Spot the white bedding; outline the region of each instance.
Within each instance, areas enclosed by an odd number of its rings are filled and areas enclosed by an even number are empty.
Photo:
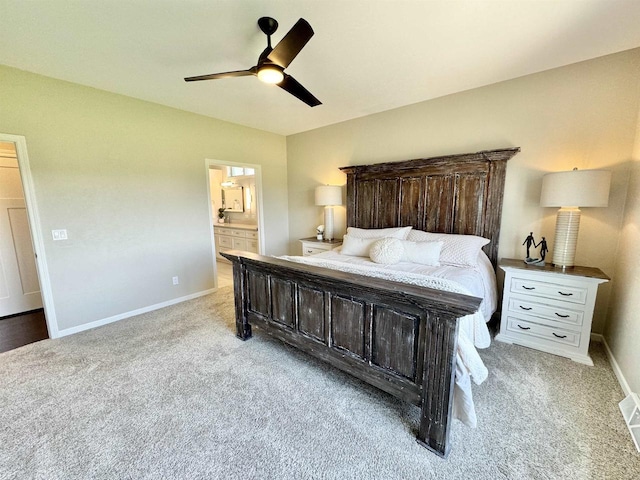
[[[489,346],[491,339],[486,323],[496,309],[497,301],[496,281],[491,263],[482,251],[479,257],[478,268],[472,269],[444,265],[433,267],[402,262],[392,265],[379,265],[364,257],[341,255],[338,249],[307,257],[297,257],[285,256],[280,258],[300,263],[308,264],[401,282],[476,296],[483,299],[480,309],[475,314],[464,317],[460,320],[456,372],[456,383],[454,391],[454,416],[467,425],[473,427],[477,426],[477,421],[471,388],[471,380],[479,385],[487,378],[488,372],[475,348],[485,348]]]
[[[485,320],[489,321],[497,307],[497,290],[495,274],[489,259],[484,252],[480,251],[477,269],[457,267],[448,265],[428,266],[406,262],[402,262],[391,265],[381,265],[372,261],[367,257],[363,257],[344,255],[340,254],[340,247],[333,250],[314,255],[314,257],[351,264],[368,266],[374,268],[381,268],[392,271],[407,272],[447,279],[458,283],[467,289],[471,295],[484,299],[480,308]]]

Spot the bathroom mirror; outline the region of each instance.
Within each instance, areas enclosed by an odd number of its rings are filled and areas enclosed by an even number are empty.
[[[244,203],[243,186],[237,186],[235,187],[226,187],[222,189],[222,200],[225,207],[225,211],[230,212],[244,212]]]

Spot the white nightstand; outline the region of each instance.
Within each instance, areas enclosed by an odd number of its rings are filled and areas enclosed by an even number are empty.
[[[587,365],[594,365],[588,354],[592,320],[598,285],[608,281],[609,277],[597,268],[585,267],[556,268],[551,265],[540,267],[527,265],[522,260],[502,259],[498,266],[505,272],[500,333],[496,336],[496,340],[525,346],[562,356]]]
[[[330,240],[319,240],[314,237],[300,239],[302,246],[303,256],[308,256],[313,255],[327,251],[342,245],[342,240],[336,239]]]

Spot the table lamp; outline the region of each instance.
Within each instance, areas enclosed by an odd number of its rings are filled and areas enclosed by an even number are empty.
[[[543,178],[540,204],[544,207],[560,207],[557,214],[552,264],[561,267],[574,267],[575,256],[581,212],[579,207],[607,207],[608,203],[611,177],[611,172],[603,170],[579,170],[575,167],[573,171],[559,172],[546,174]]]
[[[315,193],[315,204],[319,206],[324,206],[324,238],[327,240],[333,240],[333,206],[342,205],[342,187],[332,185],[316,186]]]

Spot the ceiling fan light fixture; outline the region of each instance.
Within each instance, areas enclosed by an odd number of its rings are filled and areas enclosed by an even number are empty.
[[[273,65],[268,65],[262,67],[258,70],[257,75],[260,80],[265,83],[272,84],[276,84],[280,83],[284,78],[283,70]]]

